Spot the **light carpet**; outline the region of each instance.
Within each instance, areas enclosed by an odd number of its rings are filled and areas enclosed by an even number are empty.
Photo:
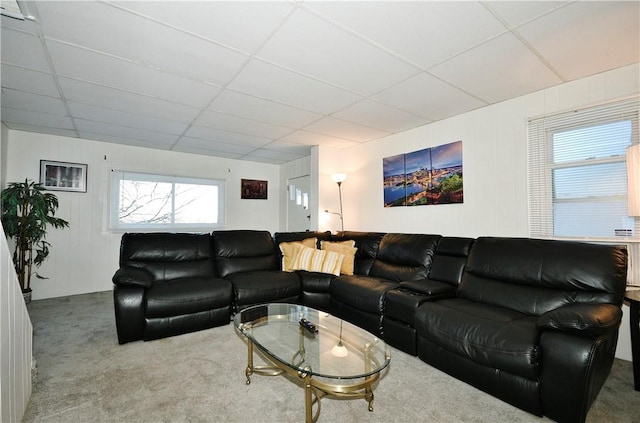
[[[199,332],[148,342],[140,342],[118,345],[115,326],[111,291],[76,296],[34,301],[28,307],[34,327],[34,351],[38,369],[37,383],[24,418],[26,422],[304,422],[304,390],[298,381],[284,377],[253,375],[251,385],[246,385],[244,373],[247,358],[246,343],[231,324]],[[341,399],[323,398],[319,422],[548,422],[546,418],[541,419],[511,406],[437,370],[416,358],[391,347],[392,363],[374,389],[374,411],[369,413],[365,399]],[[640,393],[633,390],[631,362],[616,360],[611,374],[587,417],[587,422],[640,422]]]

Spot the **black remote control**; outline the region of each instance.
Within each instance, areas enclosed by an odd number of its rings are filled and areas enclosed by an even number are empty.
[[[299,322],[300,325],[311,333],[314,334],[318,333],[318,330],[316,326],[305,318],[301,318]]]

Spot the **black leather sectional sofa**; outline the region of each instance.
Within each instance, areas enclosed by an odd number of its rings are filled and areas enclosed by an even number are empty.
[[[398,349],[414,355],[445,372],[526,411],[562,422],[582,422],[610,371],[614,358],[626,281],[627,255],[623,247],[535,239],[482,237],[475,239],[434,235],[363,232],[304,232],[271,234],[265,231],[216,231],[211,234],[128,233],[122,236],[120,266],[113,278],[116,323],[119,343],[161,338],[229,323],[234,312],[254,304],[269,302],[294,302],[324,310],[367,329]],[[354,275],[338,275],[304,271],[282,272],[279,244],[313,237],[326,241],[356,241]]]

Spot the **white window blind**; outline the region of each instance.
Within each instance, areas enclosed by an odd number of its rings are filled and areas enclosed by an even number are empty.
[[[625,156],[627,147],[638,142],[638,126],[639,98],[635,97],[612,103],[530,120],[528,130],[529,234],[533,237],[564,237],[613,238],[619,236],[640,236],[640,220],[627,215],[626,186],[626,167]]]

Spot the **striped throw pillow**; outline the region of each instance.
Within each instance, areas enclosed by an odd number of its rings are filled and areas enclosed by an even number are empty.
[[[344,259],[344,255],[335,252],[305,247],[299,247],[297,251],[297,255],[292,266],[294,270],[303,270],[312,272],[329,273],[338,276],[340,273],[340,268]]]
[[[279,244],[279,248],[282,254],[282,270],[287,272],[291,272],[294,270],[293,267],[294,262],[297,255],[298,249],[302,246],[313,248],[315,248],[317,242],[317,238],[313,237],[314,238],[307,238],[303,240],[299,241],[287,242],[282,242]]]

